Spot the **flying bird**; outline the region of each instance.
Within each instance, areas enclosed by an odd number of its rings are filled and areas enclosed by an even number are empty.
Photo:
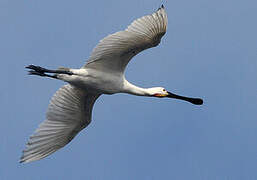
[[[147,15],[133,21],[125,30],[109,35],[100,41],[96,47],[94,48],[90,57],[86,64],[79,69],[65,68],[61,68],[54,70],[47,69],[39,66],[31,65],[27,66],[30,75],[36,75],[44,77],[49,77],[67,82],[67,84],[61,87],[53,96],[48,107],[46,115],[46,120],[42,122],[30,138],[19,162],[29,162],[41,159],[53,153],[67,144],[83,129],[89,125],[91,121],[92,108],[96,100],[100,95],[105,94],[126,93],[139,96],[143,96],[163,98],[165,97],[178,99],[186,101],[196,105],[203,105],[203,100],[199,98],[193,98],[177,95],[168,91],[162,87],[144,88],[138,87],[127,81],[124,75],[125,68],[131,59],[137,54],[146,49],[157,46],[166,32],[168,22],[166,13],[163,4],[157,11],[150,15]]]

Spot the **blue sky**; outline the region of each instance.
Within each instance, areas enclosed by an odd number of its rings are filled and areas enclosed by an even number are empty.
[[[56,179],[108,179],[112,180],[127,179],[225,180],[257,180],[257,120],[256,116],[257,98],[257,22],[256,0],[220,0],[213,1],[199,0],[183,0],[163,1],[169,18],[168,30],[161,43],[158,47],[143,52],[134,58],[128,66],[126,74],[128,80],[143,87],[163,86],[168,90],[178,94],[204,98],[204,106],[197,106],[176,100],[139,97],[122,94],[101,96],[94,106],[92,123],[64,148],[43,160],[27,164],[18,164],[19,158],[28,138],[44,118],[48,103],[52,95],[64,82],[37,77],[27,76],[24,67],[30,63],[56,69],[60,66],[78,68],[82,66],[99,40],[109,34],[126,28],[134,19],[153,12],[163,3],[157,0],[103,1],[49,1],[0,0],[0,39],[1,75],[1,111],[0,152],[1,156],[0,173],[0,180],[19,179],[33,180]]]

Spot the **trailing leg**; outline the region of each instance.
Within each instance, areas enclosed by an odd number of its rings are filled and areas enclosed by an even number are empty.
[[[29,75],[35,75],[49,77],[57,79],[57,74],[62,74],[73,75],[73,73],[67,68],[61,68],[56,70],[52,70],[40,67],[41,66],[30,65],[25,68],[30,69],[28,72],[29,72]],[[45,73],[54,73],[54,75],[50,75]]]

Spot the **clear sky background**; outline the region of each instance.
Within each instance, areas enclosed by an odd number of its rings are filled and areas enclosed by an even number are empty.
[[[177,100],[140,97],[122,94],[101,96],[94,106],[92,123],[64,148],[42,160],[27,164],[18,163],[22,151],[28,138],[44,119],[49,100],[56,90],[64,84],[60,81],[26,75],[25,65],[34,64],[50,68],[56,68],[60,66],[78,68],[82,66],[99,40],[109,34],[126,28],[134,19],[153,12],[163,3],[158,0],[137,0],[121,1],[117,0],[97,1],[35,0],[31,1],[17,0],[0,0],[0,23],[1,97],[0,155],[0,180],[18,179],[35,180],[57,179],[68,180],[72,179],[121,180],[137,179],[144,180],[172,179],[179,180],[257,180],[257,174],[257,22],[257,2],[253,0],[181,0],[163,1],[169,18],[168,30],[159,47],[142,52],[131,61],[126,72],[127,79],[134,83],[143,87],[163,86],[168,90],[178,94],[204,98],[204,106],[197,106]]]

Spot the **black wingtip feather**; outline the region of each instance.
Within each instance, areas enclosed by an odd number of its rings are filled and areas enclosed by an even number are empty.
[[[161,7],[159,7],[157,11],[158,11],[162,9],[164,9],[164,5],[162,3]]]

